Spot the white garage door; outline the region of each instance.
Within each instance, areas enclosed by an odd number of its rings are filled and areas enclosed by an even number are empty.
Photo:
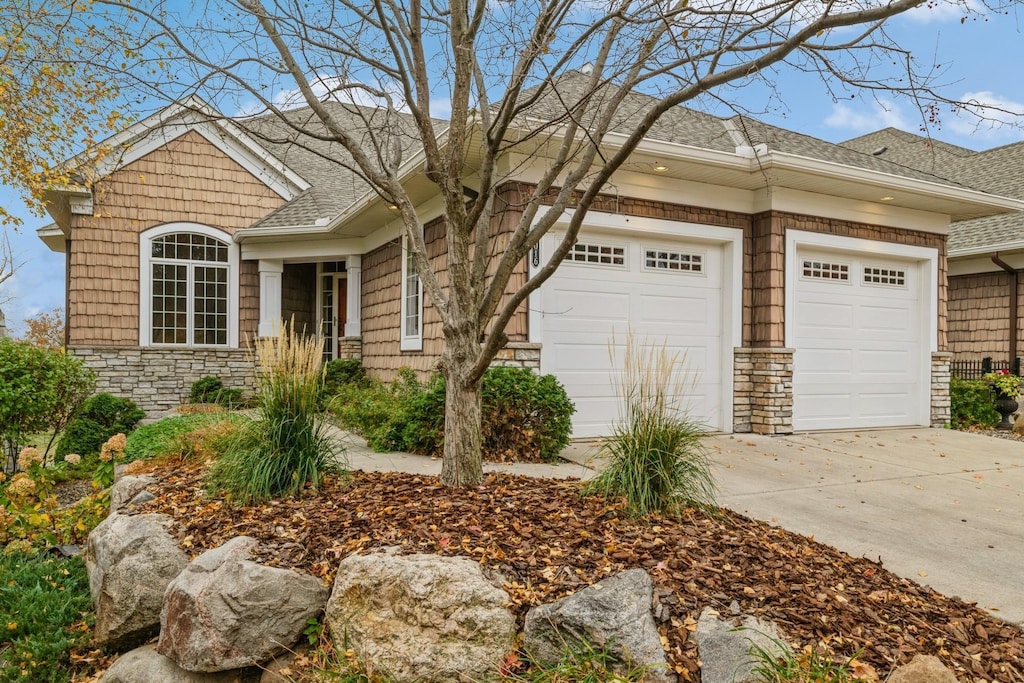
[[[557,375],[578,409],[573,419],[573,438],[609,435],[620,413],[619,381],[612,368],[622,368],[626,335],[631,329],[638,341],[666,346],[670,352],[685,354],[687,395],[680,397],[681,407],[713,429],[722,430],[722,249],[720,245],[582,235],[571,254],[542,289],[542,372]],[[549,249],[554,247],[556,237],[548,237]],[[609,352],[614,339],[614,363]]]
[[[801,249],[797,252],[795,287],[794,332],[793,425],[799,430],[882,427],[927,424],[927,407],[924,402],[922,361],[925,343],[923,337],[922,285],[919,268],[913,262],[898,262],[866,255]]]

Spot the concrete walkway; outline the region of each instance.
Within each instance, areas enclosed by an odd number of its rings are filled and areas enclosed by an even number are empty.
[[[440,475],[442,462],[440,458],[401,452],[381,453],[374,452],[360,436],[344,432],[338,432],[340,441],[345,448],[348,467],[353,470],[374,471],[390,471],[429,475]],[[484,472],[502,472],[526,476],[548,478],[571,478],[586,479],[594,476],[594,470],[582,464],[587,460],[585,449],[574,444],[570,446],[566,455],[571,455],[572,459],[554,464],[532,463],[484,463]]]
[[[854,555],[881,561],[887,569],[951,596],[958,596],[1010,622],[1024,624],[1024,443],[950,430],[906,429],[793,435],[785,437],[738,435],[712,437],[709,444],[720,488],[719,503],[731,509],[805,535]]]
[[[1006,620],[1024,625],[1024,443],[948,430],[906,429],[806,434],[781,437],[726,435],[710,437],[707,442],[720,490],[719,504],[739,512],[813,538],[853,555],[879,560],[894,573],[972,602]],[[372,471],[400,471],[419,474],[440,474],[441,459],[402,453],[375,454],[359,437],[342,434],[351,468]],[[500,471],[529,476],[586,479],[594,475],[596,443],[574,443],[561,454],[568,461],[557,464],[485,464],[485,472]]]

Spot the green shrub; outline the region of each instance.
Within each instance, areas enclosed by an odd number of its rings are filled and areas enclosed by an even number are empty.
[[[214,404],[229,408],[235,408],[243,404],[242,389],[224,387],[222,380],[215,376],[206,376],[193,383],[190,389],[189,403],[196,404]]]
[[[538,375],[526,368],[495,367],[487,369],[482,384],[482,451],[484,459],[491,461],[556,461],[561,450],[568,444],[571,431],[571,417],[576,409],[559,381],[552,375]],[[424,391],[413,397],[404,420],[403,439],[406,450],[436,455],[443,451],[444,416],[446,387],[443,377],[435,375]]]
[[[423,386],[410,368],[401,368],[395,381],[388,383],[375,380],[368,380],[362,383],[341,384],[329,407],[342,428],[358,433],[366,439],[369,446],[379,453],[408,449],[405,433],[409,414],[412,404],[423,392]]]
[[[86,570],[80,558],[61,559],[17,552],[0,553],[0,614],[4,615],[0,630],[0,681],[12,683],[26,681],[45,683],[62,683],[71,679],[72,669],[69,653],[73,647],[87,645],[90,635],[88,629],[73,627],[77,623],[91,620],[90,611],[91,601]]]
[[[369,381],[360,359],[355,358],[337,359],[328,361],[325,365],[324,394],[329,397],[335,395],[343,386],[354,385],[365,386]]]
[[[668,353],[664,347],[639,347],[631,335],[627,341],[626,358],[621,377],[620,393],[624,404],[624,418],[613,428],[613,435],[602,442],[601,452],[609,460],[604,470],[585,485],[584,492],[600,494],[609,499],[625,497],[632,516],[643,516],[653,512],[672,512],[685,505],[709,508],[714,504],[715,485],[702,440],[706,430],[676,407],[678,399],[688,389],[682,377],[683,363],[679,357]]]
[[[984,380],[965,380],[954,377],[950,381],[951,425],[954,429],[965,429],[971,427],[994,427],[1001,421],[1001,417],[994,407],[994,393],[989,383]]]
[[[171,416],[139,427],[128,436],[124,458],[126,462],[168,455],[184,455],[183,450],[189,450],[187,434],[222,421],[240,421],[236,415],[223,413],[197,413],[195,414]]]
[[[95,386],[95,375],[81,360],[57,350],[44,349],[0,338],[0,445],[6,446],[6,455],[13,459],[30,433],[48,431],[55,434],[63,430]],[[53,439],[44,448],[44,456],[49,452]]]
[[[60,458],[70,453],[75,453],[85,456],[99,453],[103,443],[116,433],[129,434],[144,416],[144,412],[130,399],[118,397],[106,392],[91,396],[83,403],[77,415],[71,421],[58,443],[56,454]]]
[[[572,415],[575,409],[564,389],[553,375],[539,376],[525,368],[491,368],[485,373],[482,389],[482,456],[489,461],[554,461],[569,441]],[[342,427],[361,434],[372,448],[380,452],[399,450],[436,455],[443,451],[445,397],[446,389],[444,378],[436,372],[427,383],[420,383],[411,369],[404,368],[392,384],[371,381],[363,385],[345,385],[330,404]]]
[[[319,410],[324,374],[321,364],[323,341],[313,337],[299,337],[292,329],[282,331],[278,338],[261,338],[256,341],[258,418],[242,423],[223,456],[213,466],[210,482],[214,487],[224,489],[243,505],[285,495],[297,495],[307,484],[317,488],[326,474],[341,471],[337,442],[329,432],[329,425]]]

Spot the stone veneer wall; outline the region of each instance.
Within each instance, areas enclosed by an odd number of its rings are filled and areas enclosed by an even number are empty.
[[[792,434],[793,398],[793,348],[736,348],[734,352],[734,431],[738,433],[753,433],[770,435]]]
[[[539,373],[542,344],[525,342],[508,342],[506,346],[498,352],[491,363],[491,367],[512,367],[529,368]]]
[[[362,338],[359,336],[354,336],[350,337],[343,337],[338,340],[338,358],[349,358],[362,359]]]
[[[949,352],[933,352],[931,360],[931,394],[930,417],[932,427],[939,428],[947,426],[951,418],[950,389],[950,364],[953,354]]]
[[[254,388],[253,365],[244,349],[188,349],[121,347],[77,347],[69,350],[77,357],[84,359],[85,363],[97,373],[97,391],[103,391],[133,400],[149,417],[158,417],[174,409],[187,399],[193,382],[205,376],[214,375],[222,379],[226,387],[242,388],[249,394]]]

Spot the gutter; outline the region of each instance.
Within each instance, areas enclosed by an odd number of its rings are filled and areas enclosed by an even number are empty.
[[[999,252],[991,254],[991,261],[1008,273],[1010,277],[1009,309],[1009,360],[1012,365],[1016,362],[1017,354],[1017,345],[1019,325],[1018,297],[1019,293],[1019,270],[1012,268],[999,257]]]

